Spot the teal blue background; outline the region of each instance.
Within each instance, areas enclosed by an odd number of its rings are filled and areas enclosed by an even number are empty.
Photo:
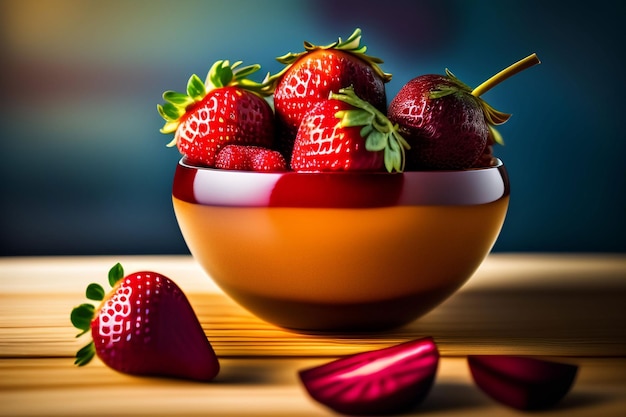
[[[361,27],[369,53],[385,59],[384,69],[395,76],[386,88],[389,101],[407,80],[424,73],[442,73],[446,67],[473,87],[504,67],[536,51],[543,63],[510,79],[483,96],[496,108],[514,115],[500,130],[507,144],[495,151],[508,167],[512,185],[511,207],[495,251],[526,251],[625,252],[626,246],[625,98],[623,29],[626,16],[619,1],[574,2],[520,1],[302,1],[156,1],[0,0],[1,103],[0,192],[0,255],[129,254],[188,253],[175,221],[170,198],[172,175],[179,156],[176,150],[164,146],[170,139],[158,132],[162,122],[155,110],[164,89],[182,90],[191,72],[203,77],[211,64],[220,58],[262,64],[263,72],[281,69],[274,58],[289,51],[300,51],[304,40],[324,44],[349,36],[355,27]]]

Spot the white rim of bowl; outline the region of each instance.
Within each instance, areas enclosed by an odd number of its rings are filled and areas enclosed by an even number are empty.
[[[508,175],[503,164],[499,159],[497,165],[490,167],[456,171],[409,171],[399,174],[375,173],[366,173],[370,175],[401,175],[403,183],[395,205],[478,205],[496,201],[508,195],[509,191]],[[192,189],[174,193],[180,195],[193,195],[193,199],[196,204],[216,206],[259,207],[277,207],[269,203],[274,189],[281,178],[287,175],[323,175],[315,173],[298,173],[290,171],[286,172],[266,173],[226,170],[192,166],[181,159],[175,175],[183,175],[177,170],[193,171],[193,179],[191,183],[187,182],[175,183],[175,187],[192,187]],[[330,176],[351,174],[361,175],[365,173],[323,173]]]

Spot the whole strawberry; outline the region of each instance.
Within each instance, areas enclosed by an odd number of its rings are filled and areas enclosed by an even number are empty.
[[[385,83],[391,80],[391,74],[383,72],[379,65],[383,60],[365,54],[367,47],[361,45],[361,29],[356,29],[352,35],[344,41],[340,38],[335,42],[325,46],[314,45],[304,41],[305,52],[287,54],[276,59],[286,66],[283,70],[270,78],[275,82],[274,101],[278,146],[284,155],[290,155],[297,131],[303,118],[309,109],[319,102],[326,100],[331,92],[336,92],[340,89],[352,86],[358,96],[380,110],[385,112],[386,102]]]
[[[351,87],[331,94],[329,99],[317,102],[305,115],[298,130],[293,149],[291,164],[292,170],[313,172],[334,171],[380,171],[386,168],[388,172],[403,170],[405,150],[409,146],[398,132],[398,126],[393,126],[386,116],[369,103],[359,98]]]
[[[162,105],[157,105],[157,109],[166,122],[160,132],[166,134],[174,133],[174,139],[167,146],[177,146],[188,162],[213,167],[216,156],[220,149],[229,144],[240,144],[272,147],[274,140],[274,127],[273,112],[269,104],[264,98],[272,93],[267,83],[257,83],[247,78],[251,74],[259,70],[259,65],[240,67],[241,61],[230,65],[229,61],[217,61],[211,68],[204,83],[195,73],[188,81],[186,94],[168,90],[162,95],[166,103]]]
[[[142,375],[174,377],[205,381],[213,379],[219,372],[218,360],[187,298],[178,286],[168,278],[155,272],[137,272],[124,277],[123,267],[118,263],[109,272],[109,282],[113,288],[107,296],[100,284],[90,284],[86,292],[87,298],[101,303],[97,309],[90,303],[82,304],[72,310],[71,319],[73,325],[81,331],[77,337],[90,331],[93,340],[77,352],[75,364],[83,367],[96,355],[109,367],[123,373]]]
[[[390,103],[388,111],[389,119],[400,126],[400,131],[413,149],[407,154],[407,170],[422,170],[437,169],[460,170],[491,162],[492,158],[487,147],[497,143],[502,143],[501,137],[494,126],[505,123],[511,115],[495,110],[479,96],[500,82],[514,74],[540,62],[534,54],[497,74],[473,90],[454,76],[450,71],[446,70],[446,75],[429,74],[416,77],[403,86]]]
[[[278,172],[286,170],[286,162],[282,154],[278,151],[256,146],[232,145],[228,145],[218,153],[216,161],[216,168],[232,170],[238,170],[262,172]]]

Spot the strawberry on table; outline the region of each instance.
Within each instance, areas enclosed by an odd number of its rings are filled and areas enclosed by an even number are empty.
[[[313,399],[339,413],[353,415],[392,415],[410,412],[425,399],[434,383],[440,359],[439,350],[431,336],[405,342],[380,349],[353,354],[318,366],[299,371],[299,377],[306,390]]]
[[[260,69],[259,65],[240,67],[241,60],[230,65],[229,61],[222,60],[214,63],[204,82],[195,74],[189,78],[186,94],[168,90],[163,94],[164,104],[157,105],[157,109],[166,122],[160,132],[166,134],[174,133],[174,138],[167,146],[177,146],[188,162],[214,167],[216,156],[220,149],[229,144],[240,144],[272,147],[274,140],[274,116],[270,104],[263,98],[273,94],[267,79],[261,84],[246,78]]]
[[[138,272],[125,276],[122,266],[118,263],[109,272],[109,282],[114,289],[107,295],[100,284],[89,284],[86,293],[88,299],[102,302],[98,308],[88,302],[72,309],[71,318],[72,324],[81,331],[77,337],[90,331],[93,340],[77,352],[75,364],[82,366],[88,364],[96,354],[108,366],[120,372],[137,375],[173,377],[204,381],[212,380],[219,373],[219,362],[187,298],[178,286],[168,278],[156,272]]]
[[[318,102],[326,100],[331,92],[336,92],[340,89],[352,86],[360,98],[371,103],[379,110],[385,111],[386,107],[385,85],[391,78],[391,74],[383,72],[379,65],[383,60],[366,54],[366,46],[361,45],[361,29],[356,29],[352,35],[344,41],[340,37],[336,42],[323,46],[314,45],[305,41],[304,45],[305,51],[298,53],[288,53],[276,59],[287,67],[270,78],[275,82],[274,101],[278,147],[284,155],[289,156],[299,126],[307,111]]]
[[[403,170],[405,150],[409,146],[398,132],[398,126],[391,123],[384,114],[369,103],[359,98],[353,89],[349,87],[330,94],[329,98],[315,104],[304,117],[298,130],[293,149],[291,164],[292,169],[297,171],[379,171],[385,169],[390,172]]]

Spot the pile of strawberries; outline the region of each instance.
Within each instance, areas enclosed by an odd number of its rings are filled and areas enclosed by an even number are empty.
[[[276,59],[285,67],[275,75],[269,74],[259,83],[248,77],[260,69],[260,65],[241,66],[241,62],[218,61],[213,65],[204,82],[195,74],[189,78],[186,94],[167,90],[163,95],[165,103],[156,107],[166,122],[160,132],[175,135],[169,146],[176,146],[189,164],[234,170],[319,172],[336,171],[378,171],[399,172],[406,170],[461,169],[492,165],[492,145],[502,140],[493,126],[507,121],[510,115],[494,110],[478,96],[488,89],[482,86],[472,90],[446,70],[446,75],[422,75],[408,82],[387,107],[385,85],[392,78],[379,67],[383,60],[366,54],[366,46],[361,45],[361,31],[357,28],[348,39],[321,46],[304,41],[304,52],[287,54]]]

